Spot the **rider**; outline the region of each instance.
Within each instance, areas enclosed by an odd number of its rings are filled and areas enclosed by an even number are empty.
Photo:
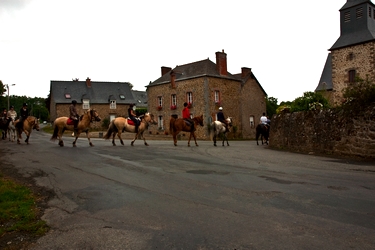
[[[73,120],[74,124],[74,133],[77,133],[77,128],[79,121],[79,116],[77,112],[76,106],[77,102],[76,100],[72,100],[72,103],[69,108],[70,114],[70,119]]]
[[[8,111],[7,116],[11,118],[13,122],[14,122],[17,116],[17,112],[14,110],[14,106],[10,106],[10,110]]]
[[[221,122],[224,126],[226,130],[226,132],[230,131],[228,129],[228,124],[226,120],[222,110],[224,109],[221,107],[219,107],[219,110],[217,114],[217,120]]]
[[[267,117],[265,113],[263,113],[263,114],[260,118],[260,123],[264,125],[268,130],[269,127],[269,121],[270,121],[268,117]]]
[[[129,108],[128,109],[128,115],[130,119],[134,122],[135,128],[135,133],[138,133],[138,128],[140,124],[140,122],[136,115],[135,109],[136,111],[136,106],[134,104],[130,104]]]
[[[7,109],[5,108],[3,108],[3,112],[1,116],[2,119],[5,120],[7,119]]]
[[[182,105],[184,105],[184,107],[182,111],[182,116],[184,120],[188,122],[189,125],[190,123],[191,131],[194,131],[194,122],[191,118],[191,116],[188,106],[188,104],[186,102]]]
[[[20,115],[19,120],[17,124],[18,128],[22,130],[23,128],[23,124],[25,120],[26,120],[29,115],[28,106],[27,108],[27,103],[23,103],[23,105],[21,109],[20,110]]]

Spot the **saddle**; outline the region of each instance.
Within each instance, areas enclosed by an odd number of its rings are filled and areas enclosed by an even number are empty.
[[[70,118],[68,118],[67,123],[67,125],[74,125],[74,120],[73,120]]]
[[[131,125],[135,126],[134,122],[129,118],[131,117],[127,117],[127,122],[130,126]],[[140,121],[141,120],[137,117],[136,119]]]

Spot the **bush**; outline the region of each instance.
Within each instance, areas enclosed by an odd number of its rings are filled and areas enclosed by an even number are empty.
[[[291,104],[291,112],[306,111],[313,110],[317,108],[319,105],[319,108],[329,108],[328,100],[320,93],[318,92],[305,92],[303,96],[301,97],[296,98]]]
[[[353,110],[360,111],[364,109],[375,102],[375,85],[371,83],[368,79],[364,80],[360,78],[357,78],[355,83],[352,83],[347,86],[343,91],[344,103],[343,101],[342,107],[345,109],[349,109]]]

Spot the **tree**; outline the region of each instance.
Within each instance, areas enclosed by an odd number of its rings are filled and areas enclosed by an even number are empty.
[[[320,93],[318,92],[305,92],[303,96],[297,98],[292,102],[290,106],[291,108],[291,112],[306,111],[311,110],[311,106],[319,104],[323,108],[329,108],[328,100]]]
[[[278,102],[277,98],[271,97],[266,97],[266,109],[267,115],[271,118],[275,113],[276,115],[276,110],[278,107]]]
[[[5,86],[1,80],[0,81],[0,94],[1,96],[7,91],[5,87]]]

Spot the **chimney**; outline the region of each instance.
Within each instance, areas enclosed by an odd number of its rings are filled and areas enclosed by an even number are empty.
[[[250,74],[251,74],[251,68],[243,67],[241,69],[241,78],[245,78],[246,77]]]
[[[169,67],[162,66],[161,69],[161,76],[165,75],[167,73],[172,69]]]
[[[91,88],[91,79],[88,77],[87,76],[86,82],[86,86],[89,88]]]
[[[171,86],[173,89],[176,88],[175,80],[176,76],[175,72],[173,70],[170,72]]]
[[[226,52],[225,54],[223,49],[222,52],[216,52],[216,66],[218,71],[220,75],[222,75],[226,76],[227,74],[227,65]]]

